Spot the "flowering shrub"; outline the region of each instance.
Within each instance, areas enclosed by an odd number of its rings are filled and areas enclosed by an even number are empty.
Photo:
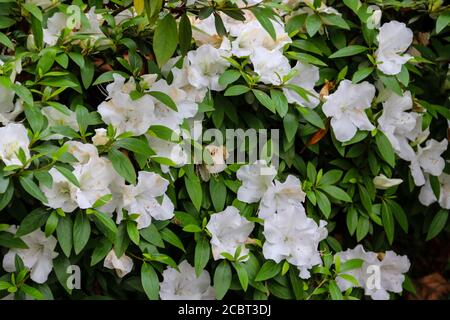
[[[242,298],[249,299],[395,299],[415,292],[414,277],[422,275],[415,262],[422,255],[427,241],[448,238],[448,210],[450,206],[450,168],[446,164],[449,109],[450,10],[442,1],[194,0],[113,0],[109,1],[1,0],[0,5],[0,243],[0,297],[7,299],[97,298],[202,299]]]

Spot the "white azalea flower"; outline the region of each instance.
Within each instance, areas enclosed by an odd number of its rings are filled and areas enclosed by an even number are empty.
[[[105,258],[104,261],[104,267],[109,269],[113,269],[115,270],[118,277],[122,278],[129,273],[130,273],[133,267],[133,261],[131,258],[124,254],[119,258],[117,256],[114,250],[115,249],[112,249]]]
[[[415,158],[411,162],[410,166],[411,174],[417,187],[425,184],[424,172],[435,176],[438,176],[442,173],[445,166],[445,161],[440,155],[447,150],[448,141],[444,139],[440,142],[433,139],[427,140],[424,148],[419,146]]]
[[[48,199],[47,205],[52,208],[56,209],[60,208],[65,212],[69,213],[74,211],[78,206],[78,205],[73,196],[76,191],[76,187],[70,182],[55,168],[51,168],[49,171],[53,181],[52,185],[50,188],[41,183],[40,188]]]
[[[25,155],[27,161],[30,157],[29,145],[30,141],[28,137],[27,130],[24,125],[16,123],[10,123],[3,127],[0,128],[0,158],[4,163],[6,165],[23,165],[17,156],[20,149],[22,149]]]
[[[332,94],[328,96],[328,98],[322,108],[325,115],[331,118],[331,125],[337,140],[343,142],[351,140],[357,132],[357,129],[364,130],[372,130],[375,128],[370,122],[364,110],[370,107],[375,94],[375,87],[371,84],[365,81],[358,84],[352,84],[352,82],[348,80],[343,80],[339,85],[338,89]]]
[[[416,128],[419,121],[421,126],[421,118],[419,114],[414,112],[404,112],[411,109],[412,109],[413,103],[410,91],[405,91],[402,97],[392,92],[388,92],[388,96],[386,100],[383,104],[383,112],[378,121],[380,130],[386,135],[397,155],[404,160],[411,161],[415,156],[415,152],[408,142],[416,140],[417,132]]]
[[[227,69],[230,64],[224,57],[228,57],[230,56],[229,52],[221,49],[217,49],[206,43],[195,50],[188,52],[187,57],[186,57],[189,64],[188,73],[188,79],[190,84],[198,89],[204,88],[208,88],[215,91],[220,91],[224,90],[226,86],[220,85],[218,81],[221,74]]]
[[[173,100],[177,108],[177,112],[155,98],[154,99],[154,119],[151,125],[161,125],[169,128],[176,132],[180,131],[179,127],[185,118],[189,118],[194,117],[198,109],[198,106],[196,102],[188,100],[188,95],[184,90],[180,89],[173,85],[168,85],[165,79],[161,79],[154,83],[150,83],[149,92],[156,91],[165,93]]]
[[[47,28],[43,29],[43,39],[46,44],[50,46],[56,45],[57,41],[61,34],[61,31],[67,27],[67,21],[68,17],[64,13],[60,12],[56,12],[52,17],[48,18],[47,23]],[[74,27],[78,29],[80,26],[79,24]]]
[[[356,247],[336,254],[340,256],[341,264],[352,259],[360,259],[364,261],[361,268],[354,269],[341,273],[351,275],[358,281],[359,287],[364,288],[365,294],[370,296],[375,300],[389,300],[389,292],[402,293],[402,285],[405,278],[404,274],[409,270],[410,266],[409,259],[405,256],[400,256],[392,251],[388,251],[384,254],[377,254],[373,252],[366,252],[361,244]],[[351,287],[355,287],[355,285],[341,277],[337,277],[336,282],[342,292]]]
[[[259,80],[264,83],[268,84],[281,85],[283,82],[283,77],[287,75],[291,70],[290,64],[288,59],[280,52],[276,50],[270,51],[264,48],[260,48],[250,56],[250,61],[252,62],[254,70],[259,76]]]
[[[22,102],[18,99],[15,104],[14,101],[15,94],[14,90],[7,88],[0,83],[0,124],[5,125],[14,120],[23,110]]]
[[[211,243],[214,260],[224,259],[221,253],[225,252],[235,257],[236,250],[240,248],[240,253],[239,258],[248,255],[249,251],[245,246],[245,242],[252,231],[254,227],[254,223],[241,216],[238,209],[232,206],[228,206],[224,211],[211,215],[210,219],[206,227],[211,234],[212,234]],[[244,261],[248,259],[247,256]]]
[[[53,268],[53,259],[57,257],[58,253],[54,251],[57,244],[56,238],[52,236],[46,237],[44,233],[39,229],[21,237],[22,241],[29,247],[26,249],[10,249],[3,258],[3,269],[8,272],[16,272],[15,261],[15,256],[18,255],[23,260],[24,266],[31,270],[30,276],[33,281],[41,284],[47,281],[49,275]],[[15,233],[15,228],[12,228],[11,232]]]
[[[136,136],[144,134],[150,126],[154,118],[154,103],[152,97],[148,95],[145,95],[133,101],[128,93],[133,90],[129,87],[134,85],[134,81],[130,81],[126,84],[124,79],[121,75],[113,74],[114,82],[108,85],[106,88],[109,94],[108,99],[100,104],[98,107],[98,111],[105,123],[113,125],[119,135],[120,134],[126,132],[131,132]]]
[[[69,141],[64,144],[68,145],[68,153],[72,154],[78,161],[81,164],[85,164],[89,162],[92,158],[97,158],[99,157],[97,148],[94,145],[86,143],[87,144],[76,141]]]
[[[366,23],[369,29],[379,29],[382,16],[382,12],[380,8],[378,6],[374,5],[370,5],[367,9],[372,11],[370,16],[367,20],[367,23]]]
[[[411,29],[407,28],[405,24],[397,21],[391,21],[384,24],[380,27],[377,38],[379,45],[377,50],[375,53],[376,59],[378,63],[377,66],[379,70],[388,75],[394,75],[400,73],[403,64],[405,64],[408,60],[412,58],[410,55],[404,53],[412,43],[413,37],[413,33]]]
[[[392,179],[388,178],[383,174],[379,174],[379,175],[373,178],[373,183],[375,187],[375,188],[384,190],[394,186],[396,186],[402,183],[404,181],[401,179]]]
[[[301,278],[306,279],[310,277],[309,269],[316,265],[320,265],[322,262],[318,248],[319,242],[325,239],[328,233],[325,221],[321,220],[319,225],[312,219],[307,217],[303,207],[291,205],[289,208],[280,213],[268,217],[264,222],[264,229],[263,233],[266,239],[263,248],[263,254],[266,259],[271,259],[278,263],[284,259],[299,269]]]
[[[188,156],[183,148],[182,144],[161,139],[151,136],[147,136],[148,141],[149,145],[156,154],[157,157],[165,158],[171,160],[173,164],[177,167],[183,166],[188,160]]]
[[[117,174],[113,168],[111,163],[108,159],[101,157],[96,158],[94,157],[89,160],[86,164],[74,166],[73,174],[78,180],[80,187],[75,189],[73,196],[79,207],[79,208],[84,209],[91,208],[96,201],[100,198],[111,193],[109,186],[115,178]]]
[[[301,184],[300,180],[296,177],[292,175],[289,175],[284,183],[277,181],[268,188],[261,200],[259,208],[258,216],[263,219],[267,218],[274,214],[279,213],[290,208],[293,205],[301,206],[301,203],[304,202],[306,194],[302,191]]]
[[[284,25],[279,21],[272,21],[273,26],[276,34],[276,39],[275,41],[257,20],[253,19],[236,30],[231,30],[230,34],[237,38],[231,42],[231,53],[238,57],[250,56],[258,53],[259,50],[264,49],[267,51],[276,51],[281,52],[284,46],[292,41],[284,29]]]
[[[40,7],[45,10],[46,9],[50,7],[56,3],[56,0],[25,0],[25,3],[30,3]]]
[[[210,276],[207,270],[203,270],[198,279],[195,273],[195,269],[185,260],[178,266],[179,271],[171,267],[167,267],[163,274],[163,280],[160,284],[160,292],[159,292],[161,300],[215,300],[215,290],[210,284]]]
[[[74,112],[67,108],[67,114],[63,113],[55,108],[48,106],[41,109],[42,114],[47,118],[48,122],[49,129],[53,126],[61,126],[59,125],[67,126],[73,129],[78,132],[79,130],[79,126],[77,121],[75,112]],[[44,138],[47,140],[54,139],[62,139],[64,135],[58,134],[51,134]]]
[[[229,154],[225,146],[220,146],[212,145],[213,144],[206,146],[205,149],[209,154],[210,155],[213,162],[212,164],[206,164],[205,167],[208,172],[212,174],[217,174],[223,171],[224,171],[227,166],[226,163],[226,159],[228,158]]]
[[[367,274],[368,267],[372,265],[378,265],[379,261],[376,253],[372,252],[366,252],[363,246],[359,244],[353,249],[349,249],[335,254],[335,260],[337,255],[339,256],[341,265],[350,260],[357,259],[363,260],[363,263],[360,268],[352,269],[344,272],[340,272],[340,274],[349,275],[355,278],[358,283],[358,287],[365,287],[367,279],[370,274]],[[356,285],[342,277],[336,277],[336,283],[341,291],[345,291],[350,288],[356,287]]]
[[[158,220],[164,220],[171,219],[173,216],[174,206],[171,200],[165,193],[170,182],[155,173],[151,172],[140,171],[138,174],[138,182],[136,186],[132,185],[127,186],[124,188],[123,199],[123,209],[127,210],[129,214],[139,214],[138,218],[136,220],[138,229],[147,228],[151,223],[152,218]],[[122,210],[118,210],[117,219],[117,223],[119,223],[123,220]],[[163,197],[160,201],[156,198]]]
[[[216,48],[219,48],[222,42],[223,38],[217,34],[215,23],[215,15],[211,15],[205,19],[201,19],[194,16],[190,17],[190,20],[192,28],[192,38],[194,39],[197,46],[200,46],[204,44],[209,44]],[[227,28],[227,26],[224,22],[225,28]]]
[[[403,290],[402,285],[405,279],[404,273],[408,272],[410,266],[410,262],[407,256],[398,256],[395,252],[391,251],[387,251],[384,256],[382,260],[378,263],[380,270],[379,274],[380,276],[380,287],[378,288],[370,286],[370,288],[366,283],[365,290],[365,294],[370,295],[372,299],[377,300],[389,300],[389,292],[397,293],[401,293]]]
[[[439,199],[437,199],[432,189],[430,181],[429,175],[426,176],[426,182],[422,187],[419,194],[419,200],[423,205],[428,206],[437,201],[438,201],[441,207],[445,209],[450,209],[450,175],[446,174],[447,173],[443,173],[438,177],[440,185]]]
[[[315,108],[320,102],[318,93],[314,89],[315,83],[320,79],[319,72],[319,68],[315,66],[305,63],[298,61],[293,70],[296,70],[297,72],[295,76],[287,81],[287,84],[291,84],[296,85],[306,90],[312,94],[307,96],[309,101],[307,101],[293,90],[285,87],[284,86],[283,91],[289,103],[294,103],[311,108]]]
[[[248,203],[252,203],[257,202],[262,198],[266,191],[272,184],[272,182],[277,173],[275,168],[272,166],[268,166],[266,160],[258,160],[253,164],[241,166],[236,173],[237,178],[242,181],[242,186],[238,189],[237,196],[238,200]]]
[[[95,134],[92,138],[92,141],[95,146],[99,146],[106,145],[109,141],[109,139],[107,135],[107,130],[104,128],[98,128],[96,129],[95,130]]]

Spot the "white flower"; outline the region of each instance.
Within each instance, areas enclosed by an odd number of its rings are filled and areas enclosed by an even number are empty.
[[[401,179],[392,179],[388,178],[383,174],[381,174],[373,178],[373,182],[374,186],[378,189],[383,189],[381,190],[387,189],[391,187],[396,186],[402,183],[404,181]]]
[[[266,259],[271,259],[278,263],[284,259],[299,269],[301,278],[306,279],[310,277],[309,269],[316,265],[320,265],[322,262],[318,248],[319,242],[325,239],[328,233],[326,227],[326,221],[320,220],[319,225],[312,219],[307,217],[303,207],[291,205],[289,208],[280,213],[268,217],[264,222],[264,229],[263,233],[266,239],[263,248],[263,254]]]
[[[68,18],[64,13],[60,12],[56,12],[54,15],[47,20],[47,28],[43,29],[43,39],[45,43],[51,46],[55,45],[61,33],[61,31],[67,27],[67,18]],[[79,28],[80,26],[78,25],[74,28]]]
[[[116,177],[117,175],[111,163],[108,159],[102,157],[92,158],[85,164],[75,165],[73,173],[78,180],[80,187],[75,190],[72,196],[75,200],[80,208],[83,209],[91,208],[96,201],[100,198],[111,193],[109,186]]]
[[[367,23],[366,23],[369,29],[376,29],[380,28],[380,23],[382,16],[382,12],[380,8],[378,6],[374,5],[370,5],[367,9],[372,11],[370,16],[367,20]]]
[[[107,135],[107,130],[103,128],[98,128],[96,129],[95,130],[95,134],[92,138],[92,141],[95,146],[99,146],[106,145],[109,141],[109,139]]]
[[[188,156],[183,148],[182,144],[161,139],[151,136],[147,136],[148,141],[149,145],[156,154],[157,157],[165,158],[170,160],[174,166],[178,167],[182,166],[188,162]]]
[[[213,46],[217,48],[221,45],[223,38],[217,34],[215,23],[215,15],[211,15],[205,19],[201,19],[194,16],[190,17],[190,20],[192,28],[192,38],[194,39],[197,46],[200,46],[204,44],[208,44]],[[226,29],[228,27],[224,24]]]
[[[255,71],[259,76],[259,80],[264,83],[268,84],[281,85],[283,82],[283,77],[287,75],[291,70],[290,66],[289,61],[281,52],[274,50],[275,51],[270,51],[261,47],[260,49],[254,52],[250,57],[252,63]]]
[[[15,92],[11,89],[4,86],[0,83],[0,123],[5,125],[12,121],[23,111],[23,107],[21,101],[17,100],[15,104],[13,101],[15,96]]]
[[[115,252],[113,248],[105,258],[104,261],[104,267],[109,269],[113,269],[115,270],[118,277],[122,278],[129,273],[130,273],[133,267],[133,262],[131,258],[124,254],[119,258],[117,257]]]
[[[378,288],[366,284],[365,289],[365,294],[370,295],[373,300],[389,300],[389,292],[400,293],[403,291],[402,285],[405,279],[404,273],[408,272],[410,266],[410,262],[407,256],[400,256],[392,251],[387,251],[382,259],[379,263],[380,287]]]
[[[323,106],[323,111],[326,116],[331,117],[331,125],[337,140],[343,142],[351,140],[357,132],[357,129],[364,130],[372,130],[375,128],[370,122],[364,110],[370,107],[375,94],[375,87],[371,84],[365,81],[358,84],[352,84],[352,82],[348,80],[342,80],[338,88],[333,94],[329,95],[327,100]]]
[[[147,228],[151,223],[152,218],[159,220],[166,220],[173,217],[174,206],[171,200],[165,193],[170,182],[155,173],[151,172],[140,171],[138,174],[138,183],[135,185],[125,186],[123,196],[123,209],[127,210],[129,214],[137,214],[139,215],[136,220],[138,229]],[[119,223],[123,220],[122,210],[118,210],[117,219],[117,223]],[[163,199],[158,200],[159,196]]]
[[[415,158],[411,162],[410,166],[411,174],[417,187],[425,184],[424,172],[435,176],[438,176],[442,173],[445,166],[445,160],[441,156],[442,153],[447,150],[448,141],[444,138],[441,142],[431,139],[427,141],[425,147],[421,148],[419,144]]]
[[[301,203],[304,202],[306,194],[302,191],[301,184],[300,180],[295,176],[289,175],[284,183],[277,181],[268,188],[261,200],[259,208],[258,216],[263,219],[267,218],[274,214],[279,213],[290,208],[293,205],[301,206]]]
[[[227,69],[230,64],[224,57],[228,57],[231,55],[226,51],[221,49],[217,49],[208,44],[205,44],[193,51],[188,51],[187,58],[189,64],[188,73],[188,77],[189,83],[197,89],[208,88],[215,91],[219,91],[224,90],[226,86],[220,85],[218,81],[221,74]]]
[[[3,267],[6,272],[16,272],[15,261],[16,253],[22,259],[24,266],[31,270],[30,276],[33,281],[40,284],[46,282],[53,268],[53,264],[52,260],[58,256],[58,253],[54,251],[58,241],[52,236],[46,237],[44,233],[39,229],[38,229],[30,233],[21,237],[21,238],[28,247],[27,249],[10,249],[3,258]],[[13,231],[15,234],[15,227]]]
[[[0,128],[0,159],[3,161],[5,165],[23,165],[17,156],[20,149],[23,149],[24,154],[27,161],[30,157],[29,145],[30,141],[28,137],[27,130],[22,124],[10,123],[3,127]]]
[[[283,91],[289,103],[294,103],[311,108],[315,108],[320,102],[319,98],[319,94],[314,90],[315,83],[319,80],[319,68],[315,66],[305,63],[298,61],[293,70],[297,71],[296,75],[287,81],[287,84],[292,84],[298,86],[312,94],[307,96],[309,101],[306,100],[293,90],[285,87],[283,87]]]
[[[406,63],[412,57],[407,54],[403,54],[411,44],[413,39],[413,32],[403,23],[396,21],[390,21],[390,22],[383,24],[379,30],[377,38],[379,46],[375,53],[376,59],[379,64],[376,64],[379,70],[388,75],[393,75],[397,74],[401,71],[402,65]]]
[[[258,160],[253,164],[241,166],[236,173],[237,178],[242,181],[242,186],[238,189],[237,196],[238,200],[248,203],[252,203],[257,202],[261,199],[266,191],[271,185],[273,180],[276,175],[276,169],[272,166],[268,166],[266,160]]]
[[[184,119],[193,117],[196,114],[198,107],[196,102],[188,100],[188,95],[184,90],[180,89],[173,85],[168,85],[165,79],[161,79],[156,82],[146,84],[152,84],[148,91],[149,92],[153,92],[155,91],[164,93],[171,97],[177,108],[177,112],[155,98],[154,99],[154,119],[151,125],[161,125],[169,128],[178,133],[180,131],[179,126],[183,123]]]
[[[383,104],[383,112],[378,120],[379,128],[386,136],[389,140],[393,148],[399,157],[410,162],[415,157],[415,153],[412,147],[410,146],[409,141],[414,141],[416,138],[418,133],[416,129],[418,121],[421,125],[421,118],[419,114],[414,112],[404,112],[412,108],[413,103],[410,91],[405,91],[402,97],[390,91],[387,99]]]
[[[340,274],[349,275],[355,278],[358,283],[358,287],[364,287],[370,274],[367,274],[368,267],[372,265],[378,265],[379,261],[376,253],[372,252],[366,252],[362,245],[358,245],[353,249],[348,249],[344,251],[335,254],[335,261],[337,256],[339,256],[341,265],[350,260],[359,259],[363,261],[361,267],[349,270],[344,272],[340,272]],[[356,287],[356,284],[349,281],[342,277],[336,277],[336,282],[341,291],[345,291],[350,288]]]
[[[30,3],[40,7],[45,10],[51,6],[56,3],[56,0],[25,0],[25,3]]]
[[[148,95],[145,95],[133,101],[128,93],[133,90],[129,87],[134,85],[134,81],[130,81],[125,84],[125,80],[121,75],[113,74],[114,82],[110,84],[106,88],[109,94],[108,100],[101,103],[98,107],[98,111],[106,124],[111,124],[116,129],[118,134],[129,132],[133,133],[133,135],[138,136],[145,133],[151,125],[154,118],[154,105],[152,97]]]
[[[84,164],[88,163],[91,158],[97,158],[99,157],[97,147],[96,149],[95,145],[90,144],[86,144],[76,141],[69,141],[64,144],[68,145],[68,153],[72,154],[78,161],[80,164]]]
[[[195,269],[185,260],[178,265],[179,271],[169,266],[163,273],[163,280],[160,284],[160,296],[161,300],[215,300],[215,290],[210,284],[210,276],[207,270],[203,270],[198,279],[195,273]]]
[[[434,202],[438,201],[441,207],[445,209],[450,209],[450,175],[446,174],[447,173],[443,173],[438,177],[440,185],[439,200],[436,197],[432,189],[430,181],[429,175],[426,176],[426,182],[422,187],[419,194],[419,200],[423,205],[428,206]]]
[[[292,42],[288,35],[284,30],[284,25],[279,21],[271,21],[276,33],[276,41],[270,35],[261,25],[257,20],[254,19],[249,22],[244,24],[238,29],[232,30],[231,35],[237,38],[231,42],[231,53],[238,57],[250,56],[257,53],[262,49],[266,49],[263,51],[276,51],[281,52],[284,45]]]
[[[240,247],[240,253],[238,258],[248,255],[249,251],[245,246],[245,242],[252,231],[254,227],[254,223],[241,216],[238,209],[232,206],[228,206],[224,211],[211,215],[210,219],[206,227],[212,236],[211,243],[214,260],[224,259],[221,253],[225,252],[235,257],[236,250]],[[247,256],[244,261],[248,259]]]
[[[54,108],[49,106],[50,107],[43,107],[41,110],[43,115],[47,118],[48,122],[49,129],[53,126],[67,126],[75,130],[75,131],[79,131],[79,126],[77,121],[75,112],[74,112],[69,109],[66,110],[67,114],[64,113]],[[51,134],[45,138],[46,140],[53,139],[60,139],[64,136],[60,134]]]
[[[41,183],[40,188],[48,199],[47,205],[52,208],[56,209],[61,208],[65,212],[69,213],[74,211],[78,206],[78,205],[73,196],[73,193],[76,192],[76,187],[70,182],[55,168],[51,168],[49,171],[53,181],[52,185],[50,188]]]
[[[359,268],[340,273],[351,275],[358,281],[359,287],[364,288],[365,294],[370,296],[375,300],[389,300],[389,292],[402,293],[402,287],[405,277],[403,274],[409,270],[410,266],[409,259],[405,256],[400,256],[392,251],[388,251],[384,254],[377,254],[373,252],[366,252],[361,244],[356,247],[336,254],[340,256],[341,264],[352,259],[359,259],[363,260],[363,265]],[[341,277],[337,277],[336,282],[342,292],[351,287],[355,287],[355,285]]]

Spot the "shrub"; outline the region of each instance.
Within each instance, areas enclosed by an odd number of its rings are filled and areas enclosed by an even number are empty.
[[[3,257],[0,272],[0,296],[6,299],[79,299],[83,298],[176,299],[396,299],[415,292],[414,280],[432,271],[444,273],[446,263],[435,267],[435,256],[423,256],[448,238],[448,210],[450,206],[450,171],[446,161],[449,111],[450,8],[441,1],[396,1],[184,0],[64,1],[50,0],[0,1],[0,251]]]

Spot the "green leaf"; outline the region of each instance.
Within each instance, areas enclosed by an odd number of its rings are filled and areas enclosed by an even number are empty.
[[[345,191],[338,187],[330,185],[325,185],[318,187],[329,195],[339,200],[341,200],[345,202],[352,202],[352,200],[348,194]]]
[[[261,25],[268,33],[272,38],[275,42],[277,38],[277,37],[275,29],[268,15],[266,10],[264,10],[259,7],[253,7],[251,10],[254,15]]]
[[[56,231],[58,242],[62,250],[66,257],[69,257],[72,249],[73,243],[73,224],[70,216],[66,215],[65,217],[60,217]]]
[[[0,43],[12,50],[14,50],[14,44],[12,42],[4,33],[0,32]]]
[[[11,85],[11,87],[20,98],[27,104],[31,106],[33,105],[33,97],[31,91],[26,87],[20,84],[15,83]]]
[[[6,232],[0,232],[0,246],[5,248],[16,249],[14,248],[21,249],[27,249],[28,247],[20,238],[16,238],[12,233]]]
[[[142,264],[141,273],[141,281],[143,289],[147,296],[150,300],[158,300],[159,296],[159,281],[157,273],[151,265],[145,262]]]
[[[40,10],[35,4],[31,3],[24,3],[23,2],[22,7],[31,14],[37,19],[38,19],[41,23],[43,19],[42,14]]]
[[[438,235],[445,227],[448,219],[448,210],[444,210],[442,209],[435,215],[428,229],[426,240],[427,241],[431,240],[432,239]]]
[[[184,180],[187,192],[193,204],[197,210],[198,211],[200,211],[200,209],[202,202],[203,194],[202,187],[200,181],[200,180],[197,176],[193,177],[188,177],[187,174],[184,178]]]
[[[399,224],[401,228],[406,232],[404,233],[408,233],[408,219],[404,210],[397,202],[391,200],[387,200],[387,202],[391,208],[391,212],[393,212],[395,219]]]
[[[176,49],[178,42],[177,25],[175,20],[171,14],[167,14],[161,19],[158,22],[155,29],[153,41],[153,48],[158,65],[161,68],[172,56]]]
[[[328,287],[332,300],[343,300],[342,294],[338,286],[337,285],[335,280],[330,280]]]
[[[64,167],[57,165],[55,165],[54,168],[58,171],[70,182],[77,187],[80,187],[80,185],[77,178],[75,176],[70,170]]]
[[[38,300],[44,300],[44,295],[37,289],[33,287],[26,284],[22,284],[24,285],[20,286],[20,290],[22,291],[29,296],[30,296]]]
[[[359,45],[352,45],[345,47],[337,51],[328,57],[331,59],[351,56],[367,51],[368,49],[367,47]]]
[[[224,208],[227,193],[227,189],[225,184],[224,183],[222,178],[218,178],[212,177],[211,178],[209,182],[209,188],[212,202],[215,210],[218,212],[222,211]]]
[[[262,91],[257,89],[252,89],[252,91],[259,102],[273,113],[277,112],[276,111],[276,108],[272,100],[269,95]]]
[[[263,264],[261,268],[258,272],[255,278],[255,281],[262,281],[270,279],[279,274],[282,268],[282,265],[275,262],[271,260],[268,260]]]
[[[90,266],[92,267],[105,258],[112,248],[112,243],[108,239],[104,238],[100,240],[100,244],[96,246],[91,256],[91,261]]]
[[[446,10],[440,14],[436,21],[436,34],[440,33],[444,28],[450,24],[450,10]]]
[[[388,205],[385,201],[383,201],[381,210],[382,216],[382,220],[383,226],[387,236],[389,243],[392,244],[394,237],[394,230],[395,232],[394,226],[395,228],[394,222],[394,218],[389,206]]]
[[[127,221],[127,225],[126,223],[127,229],[127,233],[131,241],[137,245],[139,245],[140,240],[140,236],[139,232],[137,228],[137,223],[133,221]]]
[[[334,170],[327,171],[321,178],[319,182],[319,185],[331,185],[335,184],[339,181],[342,176],[343,172],[341,170],[333,169]]]
[[[288,112],[288,102],[286,97],[282,91],[274,89],[271,89],[270,92],[271,98],[275,107],[276,110],[282,119]]]
[[[110,216],[105,213],[97,211],[94,212],[94,218],[95,216],[94,222],[96,222],[96,224],[101,230],[110,240],[114,241],[116,233],[117,233],[117,227],[115,223]]]
[[[154,245],[158,247],[164,248],[164,244],[161,236],[158,230],[153,223],[149,227],[142,229],[140,229],[140,234],[145,240]]]
[[[295,114],[290,112],[291,113],[287,113],[283,119],[283,125],[285,134],[288,141],[289,142],[291,142],[295,137],[299,126],[299,122]]]
[[[19,176],[19,181],[21,185],[24,189],[26,191],[35,198],[42,202],[43,203],[47,203],[48,201],[46,197],[40,189],[33,180],[31,176]]]
[[[396,77],[394,76],[388,76],[381,74],[383,73],[378,72],[378,75],[383,84],[389,89],[397,94],[397,95],[402,96],[403,96],[403,92],[399,83]]]
[[[49,216],[49,214],[46,210],[42,208],[39,208],[34,210],[30,213],[24,217],[16,233],[16,237],[21,237],[32,232],[37,229],[43,226],[46,222]]]
[[[241,95],[251,90],[247,86],[241,85],[236,85],[231,87],[230,87],[225,91],[224,96],[234,96]]]
[[[195,266],[195,270],[197,277],[199,277],[203,271],[209,260],[210,256],[210,249],[209,242],[206,238],[202,237],[201,239],[197,241],[195,249],[194,262]]]
[[[219,301],[220,300],[224,297],[230,287],[232,278],[232,274],[231,269],[229,263],[225,260],[224,260],[216,267],[214,275],[213,283],[216,293],[216,297]]]
[[[315,14],[310,14],[306,19],[306,29],[309,36],[312,37],[318,32],[322,25],[322,21],[320,17],[319,16]]]
[[[319,128],[324,129],[325,129],[325,125],[322,119],[317,112],[311,109],[303,108],[302,107],[301,112],[302,116],[304,117],[306,121]]]
[[[87,215],[79,211],[77,215],[76,215],[73,227],[73,242],[75,253],[78,255],[83,249],[86,245],[89,239],[91,232],[91,227],[90,222]]]
[[[67,271],[71,264],[70,260],[64,256],[63,255],[59,255],[56,259],[53,260],[53,269],[59,282],[64,289],[70,294],[72,293],[72,289],[68,288],[67,283],[68,285],[68,279],[70,275]]]
[[[381,156],[391,167],[395,167],[395,153],[390,142],[383,132],[380,131],[379,130],[375,136],[376,143]]]
[[[232,264],[237,273],[239,281],[244,291],[247,291],[249,280],[247,271],[243,265],[241,263],[237,262],[232,262]]]
[[[146,156],[150,156],[155,155],[155,152],[150,148],[148,144],[141,140],[137,138],[135,138],[129,137],[131,138],[126,138],[118,140],[114,143],[114,146],[118,148],[123,148],[132,152]]]
[[[317,203],[318,205],[320,210],[324,215],[327,219],[330,216],[331,212],[331,204],[328,198],[325,194],[321,192],[316,190],[315,195],[316,193]]]
[[[59,215],[54,211],[48,218],[45,225],[45,233],[46,237],[48,237],[53,234],[53,233],[57,227],[59,220]]]
[[[25,112],[26,117],[34,133],[38,133],[39,132],[43,129],[44,123],[45,122],[44,117],[41,112],[40,109],[32,105],[25,104],[23,107]]]
[[[353,235],[356,230],[358,223],[358,213],[356,209],[352,206],[347,210],[346,221],[347,227],[349,231],[350,235]]]
[[[117,149],[113,148],[108,152],[108,157],[117,173],[123,177],[126,181],[130,183],[135,184],[136,180],[136,173],[134,168],[129,158]]]
[[[170,96],[162,92],[156,91],[149,91],[148,94],[155,98],[168,107],[173,110],[177,112],[178,111],[177,107],[175,103]]]
[[[343,17],[342,19],[342,17],[340,15],[332,14],[320,14],[320,18],[321,17],[324,24],[329,25],[335,26],[346,30],[350,30],[350,27]]]
[[[375,69],[372,67],[367,67],[359,69],[355,72],[352,78],[352,82],[356,84],[357,83],[368,77],[373,71]]]
[[[188,14],[183,14],[180,19],[179,24],[179,39],[180,49],[183,56],[188,52],[191,46],[192,36],[192,29],[190,21],[187,15]]]
[[[352,270],[356,269],[361,268],[364,262],[364,260],[360,259],[350,259],[341,264],[340,269],[340,273],[343,273]]]
[[[186,252],[186,251],[183,244],[176,234],[171,231],[170,229],[166,228],[163,229],[159,231],[163,240],[171,244],[180,249],[184,252]]]
[[[359,216],[358,223],[356,231],[357,240],[358,242],[362,240],[367,234],[369,230],[370,224],[369,220],[365,217],[363,216]]]
[[[114,245],[114,250],[117,257],[119,258],[124,254],[128,247],[130,242],[127,234],[126,225],[125,223],[121,223],[117,228],[117,232],[115,236],[115,239],[113,239]]]
[[[312,55],[304,53],[292,51],[289,51],[285,54],[287,54],[287,56],[293,59],[298,60],[305,63],[309,63],[315,65],[322,66],[326,66],[328,65],[321,60],[317,58]]]
[[[289,279],[291,284],[292,290],[297,300],[302,300],[303,298],[303,291],[304,293],[303,286],[303,281],[299,278],[298,273],[298,269],[296,268],[290,268],[289,271]]]
[[[241,74],[238,70],[229,69],[231,70],[226,70],[219,78],[219,84],[223,86],[226,86],[234,82],[240,78]]]
[[[108,82],[112,82],[114,80],[113,75],[116,74],[120,75],[126,79],[129,78],[128,74],[122,71],[109,71],[102,74],[94,81],[93,85],[97,85]]]

